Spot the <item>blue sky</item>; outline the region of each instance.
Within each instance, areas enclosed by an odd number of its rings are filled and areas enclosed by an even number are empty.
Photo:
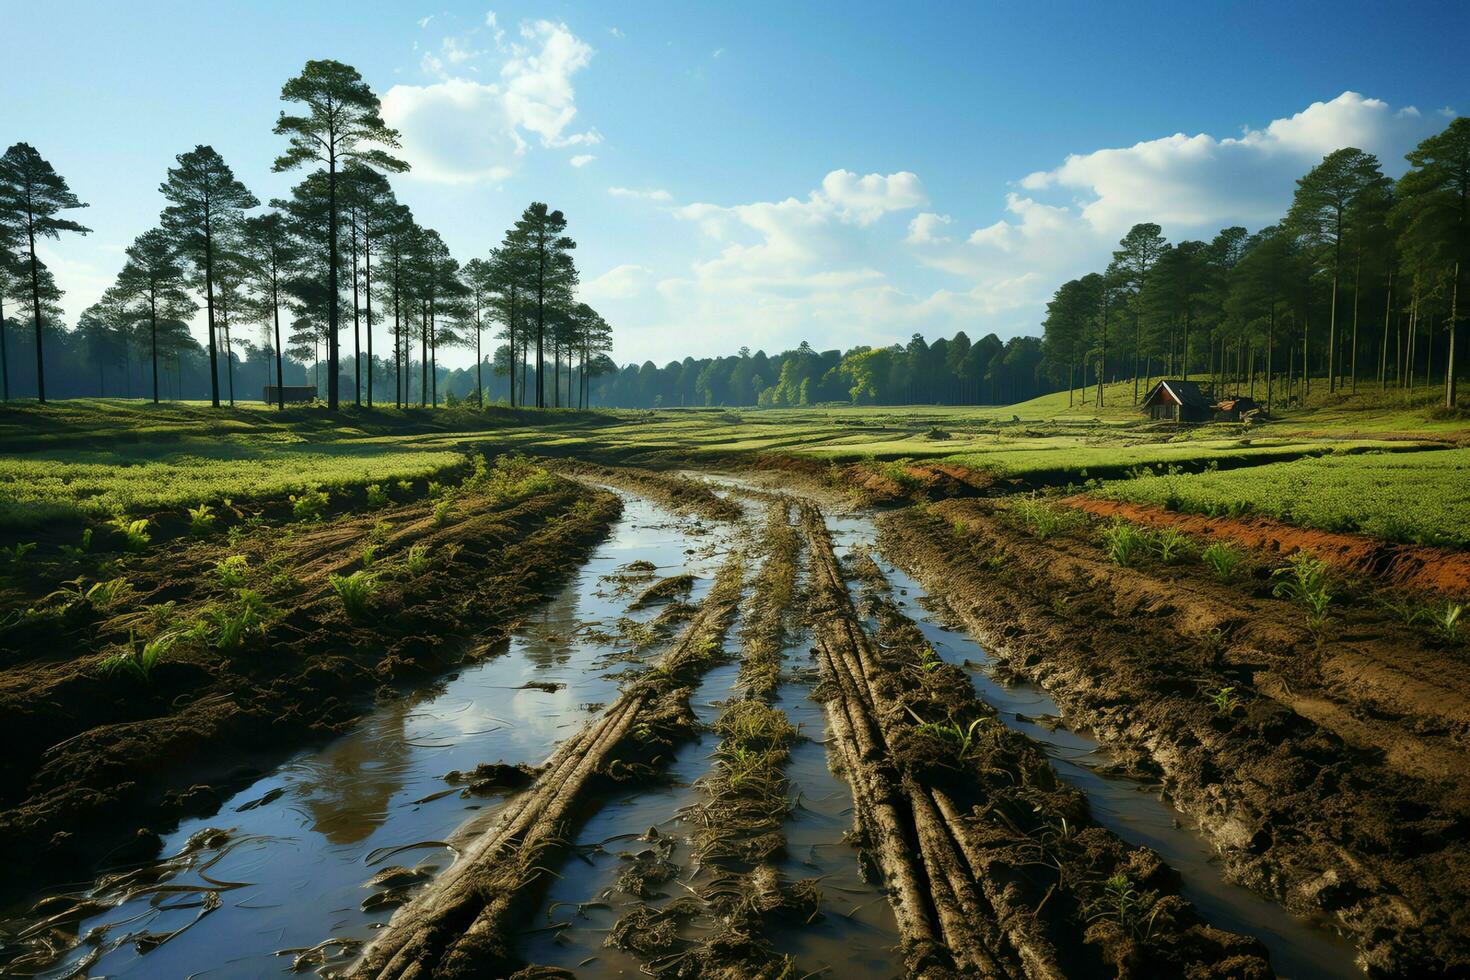
[[[422,222],[439,230],[461,261],[484,253],[530,199],[545,200],[569,214],[587,299],[614,323],[617,360],[659,360],[810,341],[821,348],[954,333],[1035,333],[1045,299],[1060,281],[1097,267],[1132,221],[1158,219],[1171,238],[1206,237],[1227,223],[1259,227],[1285,207],[1294,177],[1336,146],[1362,145],[1397,175],[1405,151],[1468,105],[1463,57],[1470,34],[1463,4],[1028,4],[310,3],[4,3],[8,43],[0,139],[31,141],[92,206],[80,216],[96,233],[47,248],[73,316],[98,296],[122,263],[122,248],[158,219],[157,185],[177,152],[212,143],[262,199],[284,193],[292,178],[268,172],[283,140],[271,134],[281,84],[309,58],[332,57],[355,65],[380,95],[416,169],[394,183]]]

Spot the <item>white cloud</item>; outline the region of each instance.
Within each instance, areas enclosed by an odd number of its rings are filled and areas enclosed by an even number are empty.
[[[931,336],[963,328],[973,337],[993,331],[1004,337],[1038,331],[1046,300],[1063,280],[1105,267],[1119,238],[1137,221],[1159,221],[1169,239],[1210,238],[1222,227],[1241,223],[1253,229],[1279,219],[1290,202],[1295,180],[1330,151],[1350,144],[1377,154],[1390,175],[1403,172],[1403,154],[1444,124],[1444,119],[1349,92],[1236,135],[1178,134],[1070,155],[1055,167],[1024,176],[1005,191],[999,218],[965,229],[953,213],[932,209],[920,178],[906,171],[884,176],[835,169],[805,196],[727,206],[701,202],[669,209],[672,216],[697,226],[707,244],[685,270],[659,280],[656,293],[665,303],[661,320],[647,318],[633,343],[687,351],[691,324],[713,339],[706,352],[724,351],[738,342],[780,350],[806,337],[819,347],[892,342],[917,329]],[[924,267],[953,278],[937,287],[925,282]],[[902,227],[884,218],[909,212]]]
[[[597,156],[592,154],[580,154],[571,157],[569,162],[573,167],[580,168],[595,160]]]
[[[930,212],[921,212],[910,221],[906,241],[911,244],[945,243],[951,240],[947,237],[939,234],[943,227],[952,223],[953,219],[949,216]]]
[[[1019,183],[1027,191],[1063,190],[1071,193],[1085,223],[1102,233],[1119,235],[1138,220],[1193,227],[1232,223],[1258,224],[1279,218],[1297,178],[1328,152],[1351,145],[1377,154],[1389,173],[1402,172],[1402,154],[1440,126],[1423,118],[1412,106],[1395,112],[1387,103],[1347,91],[1329,102],[1318,102],[1289,117],[1274,120],[1262,129],[1245,129],[1240,137],[1217,138],[1206,134],[1176,134],[1123,147],[1070,155],[1057,169],[1029,174]]]
[[[615,37],[620,39],[626,36],[624,32],[620,28],[613,26],[608,29],[610,34]]]
[[[661,189],[639,190],[618,186],[613,186],[608,189],[610,196],[625,198],[651,201],[665,203],[673,200],[672,196],[668,191]]]
[[[591,302],[610,299],[615,300],[628,299],[641,295],[652,281],[652,273],[648,268],[635,264],[622,264],[582,284],[579,289],[579,296]]]
[[[403,153],[418,178],[447,183],[502,180],[514,172],[535,141],[547,149],[595,145],[602,140],[596,130],[569,131],[577,114],[573,76],[588,66],[594,51],[563,23],[541,20],[521,24],[518,42],[506,44],[493,12],[486,16],[485,27],[493,33],[494,52],[475,46],[480,27],[462,36],[444,37],[437,52],[425,52],[422,68],[439,80],[425,85],[394,85],[383,97],[384,120],[402,132]],[[493,57],[501,59],[496,82],[479,81],[476,77]]]

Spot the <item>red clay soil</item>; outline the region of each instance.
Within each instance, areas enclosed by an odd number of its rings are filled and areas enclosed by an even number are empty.
[[[1170,527],[1197,538],[1227,541],[1241,546],[1285,554],[1300,550],[1309,551],[1343,573],[1373,577],[1392,586],[1464,596],[1470,595],[1470,552],[1429,546],[1390,544],[1367,536],[1299,528],[1264,517],[1232,518],[1173,512],[1154,506],[1074,495],[1060,502],[1100,518],[1123,518],[1131,522],[1157,528]]]

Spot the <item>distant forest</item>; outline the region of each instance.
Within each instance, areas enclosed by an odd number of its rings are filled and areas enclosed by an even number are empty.
[[[4,398],[116,396],[162,399],[258,400],[267,385],[310,386],[328,403],[423,405],[502,402],[540,407],[796,406],[818,404],[1006,404],[1065,389],[1073,403],[1099,404],[1107,382],[1132,381],[1134,404],[1159,376],[1203,380],[1218,392],[1297,401],[1317,383],[1329,389],[1441,387],[1446,405],[1456,404],[1462,281],[1470,271],[1470,118],[1457,118],[1406,156],[1410,167],[1397,182],[1385,177],[1375,156],[1350,146],[1329,154],[1298,181],[1291,206],[1280,222],[1255,232],[1227,227],[1211,240],[1168,243],[1157,223],[1137,223],[1121,241],[1106,269],[1063,283],[1047,306],[1040,337],[910,339],[906,344],[819,351],[804,343],[792,350],[618,366],[611,360],[612,326],[575,294],[579,281],[565,215],[538,201],[527,207],[499,244],[463,264],[396,199],[386,176],[408,168],[392,155],[398,136],[379,119],[378,99],[349,65],[315,60],[281,90],[287,104],[274,129],[287,140],[275,170],[310,169],[288,198],[262,205],[209,145],[180,154],[159,188],[164,202],[158,225],[135,239],[113,286],[69,328],[60,317],[61,290],[36,252],[36,240],[89,231],[62,213],[86,207],[34,147],[17,142],[0,157],[0,385]],[[452,370],[438,365],[440,347],[474,351],[472,367]],[[207,331],[202,345],[187,327],[201,312]]]

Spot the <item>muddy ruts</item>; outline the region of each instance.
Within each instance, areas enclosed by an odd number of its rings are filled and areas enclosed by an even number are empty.
[[[743,512],[739,504],[714,492],[707,482],[685,476],[629,467],[604,465],[578,460],[549,460],[547,464],[558,472],[568,476],[611,485],[652,498],[678,513],[692,514],[706,520],[733,521],[740,519]]]
[[[1392,770],[1392,759],[1347,743],[1324,724],[1332,690],[1313,674],[1363,634],[1293,647],[1273,603],[1205,583],[1171,583],[1145,571],[1112,566],[1090,543],[1058,538],[1038,542],[980,508],[945,504],[928,513],[904,512],[882,523],[882,549],[948,605],[1000,665],[1040,684],[1075,723],[1084,725],[1105,744],[1157,771],[1172,803],[1198,822],[1199,830],[1219,848],[1223,874],[1304,914],[1331,914],[1357,938],[1361,964],[1374,975],[1417,977],[1470,974],[1470,842],[1463,776],[1438,784]],[[1397,720],[1407,744],[1432,728],[1430,717],[1408,715]],[[1436,656],[1453,670],[1442,652],[1379,649],[1380,656],[1420,661]],[[1240,699],[1234,710],[1223,711],[1208,696],[1223,688]],[[1295,670],[1290,682],[1266,686],[1271,674]],[[1365,697],[1357,712],[1369,718],[1373,700]],[[1214,639],[1228,629],[1228,647]]]
[[[884,877],[912,973],[928,976],[1060,977],[1086,975],[1215,976],[1270,976],[1257,942],[1203,926],[1176,892],[1174,876],[1151,851],[1129,847],[1091,822],[1082,794],[1061,785],[1039,747],[999,723],[992,710],[978,701],[963,671],[934,657],[916,628],[887,600],[877,603],[878,644],[860,626],[820,514],[810,506],[803,512],[811,553],[811,602],[833,753],[853,789],[858,837]],[[881,573],[868,562],[873,585],[882,587]]]
[[[657,907],[639,902],[626,912],[610,931],[606,944],[633,951],[645,961],[644,972],[660,977],[779,978],[797,973],[791,960],[776,953],[769,934],[778,923],[800,926],[817,914],[821,894],[814,881],[787,882],[770,861],[786,848],[785,822],[792,808],[785,767],[798,732],[772,700],[781,670],[785,621],[793,599],[800,539],[789,518],[789,503],[771,503],[762,546],[767,555],[755,580],[743,619],[739,685],[744,692],[725,703],[713,726],[720,738],[712,771],[697,782],[701,799],[680,811],[680,817],[696,826],[690,840],[698,869],[690,881],[692,894]]]
[[[566,856],[578,822],[614,784],[651,773],[671,757],[674,743],[692,735],[696,722],[687,702],[694,682],[721,654],[723,638],[737,611],[742,586],[744,555],[737,550],[725,561],[694,619],[659,662],[632,683],[601,717],[557,748],[532,786],[509,803],[497,823],[421,896],[397,913],[366,951],[353,976],[400,980],[413,978],[503,976],[517,968],[513,931],[544,886],[546,875]]]

